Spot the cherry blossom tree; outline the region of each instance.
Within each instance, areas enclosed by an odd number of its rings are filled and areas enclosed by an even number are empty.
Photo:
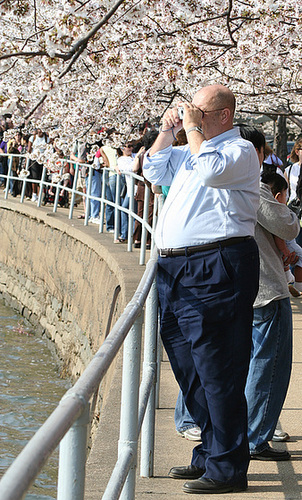
[[[235,93],[239,112],[289,116],[301,122],[302,70],[302,1],[288,0],[33,0],[0,0],[2,12],[0,42],[0,114],[11,113],[16,126],[30,122],[47,130],[55,129],[61,140],[69,145],[74,137],[83,136],[98,125],[115,128],[124,136],[137,135],[137,125],[147,119],[157,120],[172,102],[191,99],[196,90],[204,85],[218,82],[229,86]]]

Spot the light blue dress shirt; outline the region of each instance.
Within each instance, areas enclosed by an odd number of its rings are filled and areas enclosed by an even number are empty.
[[[199,245],[240,236],[253,236],[256,222],[256,215],[259,203],[259,184],[260,170],[258,157],[255,149],[251,142],[244,140],[240,135],[239,129],[236,127],[230,130],[202,143],[198,154],[191,154],[189,145],[177,147],[170,146],[151,156],[145,155],[143,170],[146,178],[152,183],[158,185],[170,185],[171,187],[158,220],[155,239],[158,248],[175,248]]]

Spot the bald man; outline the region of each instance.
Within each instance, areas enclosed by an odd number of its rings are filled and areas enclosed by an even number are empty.
[[[158,273],[158,287],[161,315],[161,335],[175,375],[183,393],[188,410],[202,433],[202,443],[194,448],[190,466],[172,467],[169,477],[186,480],[182,490],[188,493],[204,494],[243,491],[247,488],[247,471],[250,458],[247,435],[247,411],[244,393],[251,349],[253,303],[257,293],[259,277],[259,259],[257,246],[253,237],[259,200],[259,162],[254,146],[242,138],[238,129],[233,127],[235,100],[233,93],[221,84],[203,87],[194,97],[192,103],[178,103],[183,109],[183,119],[179,118],[178,107],[166,111],[159,136],[144,159],[144,175],[153,184],[171,186],[157,225],[155,239],[159,250]],[[181,128],[185,129],[188,141],[186,146],[171,148],[174,137]]]

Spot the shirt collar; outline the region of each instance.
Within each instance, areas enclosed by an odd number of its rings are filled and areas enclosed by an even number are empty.
[[[209,144],[216,146],[220,144],[222,142],[224,142],[228,140],[233,139],[237,137],[241,137],[239,127],[233,127],[233,128],[212,138],[207,141],[205,141]]]

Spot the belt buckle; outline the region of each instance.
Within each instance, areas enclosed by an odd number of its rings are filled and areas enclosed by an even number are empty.
[[[160,249],[160,255],[162,258],[171,257],[173,254],[173,250],[172,248],[169,248],[165,249]],[[166,253],[161,253],[164,252]]]

